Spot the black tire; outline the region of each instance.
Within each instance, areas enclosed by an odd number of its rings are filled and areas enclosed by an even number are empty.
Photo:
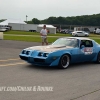
[[[75,36],[76,37],[78,37],[77,33]]]
[[[96,62],[100,64],[100,52],[99,52],[97,57],[97,61]]]
[[[87,37],[87,35],[84,36]]]
[[[65,69],[69,66],[70,62],[70,58],[69,55],[66,54],[64,55],[60,58],[59,65],[58,64],[59,68]]]

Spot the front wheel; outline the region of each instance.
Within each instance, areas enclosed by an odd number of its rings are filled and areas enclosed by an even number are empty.
[[[70,57],[66,54],[62,56],[59,62],[59,68],[61,68],[65,69],[69,66],[70,62]]]
[[[100,52],[99,52],[97,57],[97,61],[95,62],[100,63]]]

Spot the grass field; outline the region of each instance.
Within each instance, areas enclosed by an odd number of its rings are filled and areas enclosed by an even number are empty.
[[[7,40],[12,40],[21,41],[34,42],[41,42],[41,40],[40,33],[34,32],[30,32],[16,31],[7,31],[9,32],[4,32],[4,39]],[[49,43],[54,42],[57,38],[64,37],[68,37],[72,35],[70,34],[66,34],[58,33],[56,34],[48,34],[48,41]],[[99,43],[100,45],[100,35],[92,34],[90,34],[89,38],[93,39]]]
[[[14,36],[4,35],[4,40],[14,40],[21,41],[34,42],[41,42],[41,38],[39,37],[27,36]],[[53,37],[48,37],[48,42],[50,43],[56,40],[58,37],[55,37],[51,38]]]
[[[40,35],[40,33],[36,32],[32,32],[20,31],[7,31],[9,32],[4,32],[4,34],[10,34],[23,35]],[[70,34],[63,34],[59,33],[55,34],[50,34],[49,32],[48,36],[70,36]]]

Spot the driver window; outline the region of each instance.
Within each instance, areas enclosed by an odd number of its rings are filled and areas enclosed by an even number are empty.
[[[81,40],[81,43],[80,48],[83,44],[84,47],[86,47],[85,40]]]

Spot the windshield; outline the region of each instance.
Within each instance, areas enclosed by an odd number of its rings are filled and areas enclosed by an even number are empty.
[[[78,40],[77,39],[73,39],[72,37],[72,39],[68,38],[59,38],[61,39],[57,39],[52,45],[57,45],[66,46],[77,47],[78,45]]]

